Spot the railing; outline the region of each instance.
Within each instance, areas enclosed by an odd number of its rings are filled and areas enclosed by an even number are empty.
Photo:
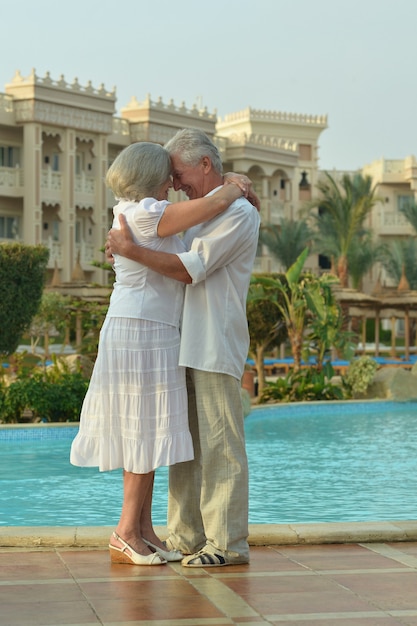
[[[45,169],[42,169],[41,176],[41,189],[45,190],[54,191],[62,191],[63,187],[63,178],[62,173],[54,171],[49,167]]]
[[[75,244],[75,248],[76,258],[79,254],[80,263],[83,269],[91,270],[91,263],[98,256],[98,252],[94,245],[84,242]],[[50,253],[49,257],[48,266],[49,269],[54,268],[56,262],[58,268],[62,268],[64,264],[63,261],[63,253],[62,244],[57,241],[53,241],[51,236],[47,240],[42,242],[48,249]]]
[[[88,177],[84,173],[75,176],[75,193],[80,193],[95,194],[95,181],[94,177]]]
[[[50,269],[55,267],[55,262],[60,269],[63,265],[62,254],[62,243],[52,240],[52,237],[48,237],[47,241],[41,242],[48,248],[50,255],[49,253],[49,258],[47,267]]]
[[[17,167],[12,168],[8,167],[0,167],[0,187],[4,192],[7,188],[14,189],[23,188],[24,182],[23,172],[21,168]]]
[[[0,93],[0,112],[11,113],[13,110],[13,97],[7,94]]]
[[[83,241],[80,243],[75,245],[76,254],[80,259],[80,263],[83,269],[91,269],[91,265],[92,261],[96,260],[98,253],[96,249],[93,244],[87,243]]]

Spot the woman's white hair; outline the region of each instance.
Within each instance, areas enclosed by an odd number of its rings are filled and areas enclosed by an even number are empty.
[[[122,150],[108,169],[105,180],[106,184],[113,192],[116,198],[138,201],[145,197],[155,197],[163,185],[168,179],[171,173],[171,164],[169,154],[161,145],[148,142],[137,142]]]

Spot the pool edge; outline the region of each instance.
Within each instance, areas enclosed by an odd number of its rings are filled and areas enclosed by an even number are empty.
[[[287,545],[349,543],[400,542],[417,541],[417,521],[411,520],[402,521],[364,522],[339,522],[288,524],[249,524],[249,545]],[[0,548],[106,548],[113,528],[108,526],[92,527],[13,527],[9,526],[0,528]],[[155,530],[162,539],[166,538],[167,530],[165,526],[156,526]]]

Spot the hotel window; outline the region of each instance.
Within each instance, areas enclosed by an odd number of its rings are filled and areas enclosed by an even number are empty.
[[[308,144],[299,144],[299,150],[300,160],[305,161],[311,161],[312,159],[312,146]]]
[[[0,145],[0,167],[10,167],[10,168],[18,166],[20,163],[20,148],[11,146],[4,146]]]
[[[54,220],[52,223],[52,238],[54,242],[58,242],[59,240],[59,222],[58,220]]]
[[[77,153],[75,159],[75,163],[76,175],[80,175],[81,173],[85,171],[85,154],[83,153]]]
[[[401,211],[407,208],[407,206],[408,206],[413,203],[413,196],[411,195],[398,195],[397,198],[397,206],[399,211]]]
[[[19,236],[19,219],[14,217],[0,216],[0,238],[5,239],[17,239]]]
[[[59,155],[58,153],[54,153],[52,156],[52,171],[57,172],[59,171]]]
[[[79,220],[76,221],[75,230],[75,240],[76,244],[80,244],[81,242],[81,221]]]

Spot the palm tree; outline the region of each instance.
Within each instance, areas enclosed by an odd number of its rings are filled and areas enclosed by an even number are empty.
[[[417,204],[414,200],[410,198],[409,202],[398,209],[403,213],[406,218],[412,226],[415,232],[417,233]]]
[[[413,291],[417,289],[417,266],[416,262],[417,256],[417,238],[410,237],[402,240],[398,239],[394,240],[389,244],[383,247],[384,254],[381,260],[382,264],[390,277],[398,284],[401,279],[404,270],[405,276],[410,287]]]
[[[332,347],[340,348],[344,353],[352,354],[352,345],[350,341],[350,334],[342,330],[343,318],[342,312],[333,295],[331,286],[337,279],[329,274],[318,277],[313,274],[303,272],[303,268],[309,252],[307,247],[297,259],[295,263],[285,272],[284,280],[265,276],[251,276],[251,302],[264,301],[267,297],[273,302],[279,311],[278,323],[285,323],[294,363],[293,368],[295,373],[300,370],[303,352],[309,352],[308,345],[313,340],[317,347],[317,370],[321,370],[325,353]]]
[[[371,177],[358,174],[351,176],[345,174],[339,183],[326,171],[324,179],[319,181],[317,187],[320,193],[318,198],[309,203],[310,208],[318,208],[318,213],[315,217],[317,232],[315,236],[316,250],[332,259],[332,264],[342,287],[348,287],[349,267],[348,260],[352,248],[359,237],[367,232],[363,225],[366,218],[377,201]]]
[[[359,290],[362,289],[362,282],[363,278],[376,262],[381,261],[383,257],[383,246],[378,242],[374,240],[372,232],[366,231],[353,239],[347,256],[349,272],[352,282],[352,287]]]
[[[296,260],[306,247],[309,247],[312,239],[312,233],[306,221],[304,220],[294,221],[290,219],[284,218],[280,225],[268,224],[260,230],[259,240],[262,244],[266,245],[271,255],[275,257],[281,264],[286,272]]]

